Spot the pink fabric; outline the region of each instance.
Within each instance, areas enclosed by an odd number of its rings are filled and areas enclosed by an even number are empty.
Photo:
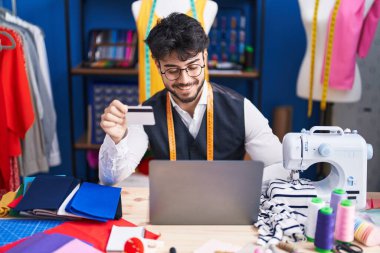
[[[330,70],[329,88],[343,90],[351,90],[354,82],[356,56],[356,51],[359,43],[361,28],[362,30],[365,0],[341,0],[337,15],[335,22],[335,28],[332,52]],[[323,67],[321,79],[321,83],[323,84],[324,72],[325,67]],[[325,57],[327,53],[327,40],[326,42]],[[329,26],[330,28],[331,18],[330,16]]]
[[[77,239],[75,239],[67,243],[58,249],[53,252],[56,253],[71,253],[75,252],[88,253],[99,253],[103,252],[97,249]]]
[[[371,45],[374,38],[378,23],[380,19],[380,0],[375,0],[368,13],[366,19],[365,19],[363,28],[361,34],[358,50],[358,56],[362,58],[366,57],[369,51]]]

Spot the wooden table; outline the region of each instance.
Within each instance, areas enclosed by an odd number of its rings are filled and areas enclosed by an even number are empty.
[[[162,236],[158,239],[164,241],[165,245],[164,249],[159,252],[169,252],[170,247],[175,247],[179,253],[192,252],[201,246],[209,240],[214,239],[218,240],[238,246],[243,246],[247,244],[256,242],[258,234],[257,229],[252,226],[201,226],[187,225],[189,226],[180,225],[176,226],[172,225],[149,225],[149,188],[124,188],[122,194],[123,218],[139,226],[144,226],[149,230]],[[299,243],[301,252],[315,252],[313,243]],[[365,252],[380,252],[380,246],[367,248],[357,243],[363,248]],[[376,193],[378,197],[380,197],[380,193]]]

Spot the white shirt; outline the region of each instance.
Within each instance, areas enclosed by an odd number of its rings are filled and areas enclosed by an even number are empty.
[[[146,133],[141,125],[128,126],[128,135],[116,145],[113,141],[110,136],[106,135],[99,154],[99,178],[101,183],[108,185],[116,184],[126,178],[133,173],[147,150],[149,141]],[[249,100],[245,98],[244,103],[245,139],[245,149],[252,159],[264,162],[264,166],[277,165],[271,166],[276,170],[285,172],[280,163],[282,163],[282,146],[278,138],[273,134],[271,129],[268,124],[268,121],[260,112]],[[207,96],[208,90],[206,81],[203,86],[203,91],[200,99],[195,109],[193,117],[188,113],[180,108],[170,96],[172,105],[179,114],[182,120],[188,129],[191,135],[195,138],[198,134],[207,105]],[[269,177],[264,175],[264,178]]]

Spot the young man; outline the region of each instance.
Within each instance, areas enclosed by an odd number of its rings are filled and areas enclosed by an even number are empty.
[[[105,184],[114,184],[124,179],[133,173],[147,149],[149,144],[155,159],[183,160],[187,159],[202,160],[242,160],[246,151],[253,160],[263,161],[266,166],[282,162],[282,146],[278,139],[273,133],[265,118],[250,101],[230,89],[205,81],[205,69],[207,57],[208,38],[198,21],[184,14],[174,13],[159,22],[151,31],[146,41],[152,53],[155,63],[161,74],[165,88],[143,103],[153,107],[156,122],[154,126],[127,126],[127,116],[128,106],[115,99],[105,110],[100,124],[107,135],[100,150],[99,163],[99,177],[101,182]]]

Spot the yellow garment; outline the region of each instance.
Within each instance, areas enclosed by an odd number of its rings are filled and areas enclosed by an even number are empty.
[[[0,201],[0,217],[4,217],[8,215],[10,208],[8,207],[8,203],[9,204],[14,200],[16,196],[16,192],[9,192],[5,194],[4,194],[1,200]]]
[[[146,98],[145,67],[145,48],[144,50],[146,31],[147,27],[153,0],[142,0],[140,11],[138,15],[137,23],[138,39],[138,62],[139,74],[138,78],[139,86],[139,100],[140,104],[149,98]],[[150,54],[151,95],[152,96],[157,92],[165,88],[160,74]],[[204,28],[204,21],[203,16],[204,10],[207,0],[195,0],[195,8],[197,13],[197,17],[203,28]],[[155,13],[154,15],[151,29],[157,24],[157,20],[159,19]],[[205,73],[205,78],[207,81],[209,80],[208,75],[207,65],[206,64]],[[185,14],[193,17],[191,9]]]

